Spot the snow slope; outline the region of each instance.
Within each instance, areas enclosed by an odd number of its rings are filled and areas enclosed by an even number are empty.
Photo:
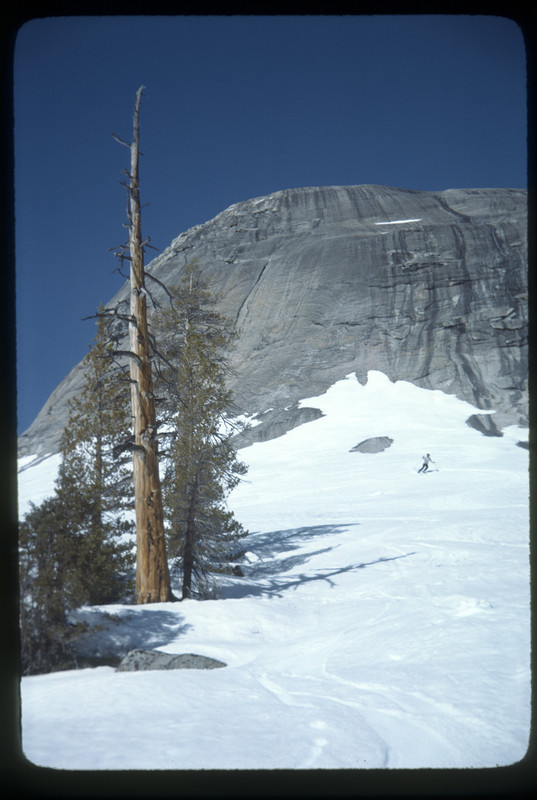
[[[105,625],[86,641],[87,652],[104,654],[114,648],[157,648],[169,653],[198,653],[225,661],[226,669],[121,673],[108,666],[22,678],[23,748],[28,759],[39,765],[68,769],[254,769],[486,767],[516,763],[526,755],[530,724],[530,668],[528,452],[515,444],[527,438],[527,431],[510,427],[501,439],[485,437],[464,423],[476,409],[454,397],[388,379],[372,371],[364,387],[351,375],[320,397],[303,400],[304,405],[320,408],[325,415],[278,438],[240,451],[251,470],[229,499],[238,519],[251,531],[243,577],[224,580],[220,600],[82,609],[81,616]],[[21,512],[31,496],[43,497],[51,489],[56,464],[51,458],[47,477],[45,462],[20,473]],[[394,443],[382,453],[348,452],[358,443],[371,436],[390,436]],[[423,452],[430,452],[439,469],[423,476],[416,473]]]

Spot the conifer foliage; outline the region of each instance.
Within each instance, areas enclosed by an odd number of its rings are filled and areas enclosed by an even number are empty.
[[[121,516],[122,512],[132,511],[134,503],[130,459],[117,457],[118,444],[132,435],[130,407],[130,386],[121,369],[114,365],[112,340],[108,332],[109,321],[98,313],[97,332],[93,347],[84,360],[85,382],[80,395],[69,400],[69,419],[62,436],[61,445],[62,459],[59,474],[59,487],[88,494],[92,503],[91,524],[95,530],[104,530],[112,521],[121,533],[132,532],[132,522]]]
[[[248,535],[224,504],[227,495],[247,469],[237,458],[231,439],[237,428],[230,419],[231,394],[226,388],[228,358],[236,336],[230,321],[215,310],[217,298],[211,295],[196,261],[186,267],[179,285],[169,290],[170,307],[161,309],[152,321],[152,331],[158,344],[156,386],[166,399],[170,436],[164,496],[169,556],[182,573],[182,599],[209,596],[216,588],[214,573],[232,571],[231,563],[240,556],[239,540]]]
[[[84,628],[69,623],[69,613],[83,604],[101,604],[133,599],[132,572],[133,522],[129,520],[129,510],[132,505],[132,475],[122,462],[114,458],[115,445],[130,429],[129,402],[129,387],[111,367],[104,320],[100,318],[95,343],[85,360],[85,382],[80,396],[70,401],[68,419],[61,441],[61,462],[54,495],[37,507],[33,505],[20,526],[20,596],[22,668],[25,674],[75,666],[76,660],[73,644]]]

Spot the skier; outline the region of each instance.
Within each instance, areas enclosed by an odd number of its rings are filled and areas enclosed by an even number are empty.
[[[429,453],[428,453],[422,457],[423,459],[423,463],[421,467],[418,471],[418,474],[423,472],[424,473],[427,471],[431,462],[434,463],[431,458]]]

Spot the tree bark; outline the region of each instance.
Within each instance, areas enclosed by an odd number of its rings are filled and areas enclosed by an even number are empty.
[[[131,321],[129,325],[130,348],[134,356],[130,360],[131,394],[134,440],[133,457],[137,545],[136,599],[139,604],[172,600],[165,540],[162,499],[158,460],[157,430],[147,322],[147,303],[145,286],[144,253],[141,232],[141,210],[139,186],[139,111],[143,86],[137,91],[135,103],[129,191],[129,202],[130,298]]]

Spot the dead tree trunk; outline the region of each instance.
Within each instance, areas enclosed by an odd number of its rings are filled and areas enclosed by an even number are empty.
[[[165,540],[161,489],[158,460],[157,429],[147,321],[147,299],[145,287],[144,248],[141,233],[141,211],[139,185],[139,111],[143,86],[136,93],[134,113],[133,140],[130,146],[131,164],[128,189],[129,199],[130,304],[130,323],[129,321],[131,395],[134,439],[133,456],[137,546],[136,599],[139,604],[174,600],[171,591]]]

